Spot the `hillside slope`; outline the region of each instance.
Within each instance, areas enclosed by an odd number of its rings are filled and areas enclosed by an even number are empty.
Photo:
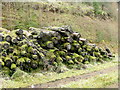
[[[113,51],[117,51],[118,32],[118,28],[117,21],[110,17],[115,14],[116,16],[117,12],[117,5],[113,3],[104,3],[103,5],[105,4],[109,6],[111,5],[114,7],[111,9],[112,8],[107,8],[108,11],[109,9],[109,13],[113,9],[114,10],[113,14],[107,13],[106,11],[102,11],[105,9],[98,9],[98,5],[95,3],[96,4],[92,6],[87,4],[81,3],[64,3],[60,2],[56,3],[48,3],[43,2],[39,3],[3,3],[3,27],[8,29],[13,30],[19,28],[23,29],[27,29],[30,27],[36,27],[53,26],[57,26],[68,25],[72,26],[73,30],[74,30],[81,33],[82,37],[84,37],[90,40],[95,43],[97,43],[101,45],[108,45],[110,48],[114,48]],[[95,14],[96,9],[99,14]]]

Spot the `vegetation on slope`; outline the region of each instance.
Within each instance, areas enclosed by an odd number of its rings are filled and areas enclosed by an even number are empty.
[[[27,29],[30,27],[36,27],[40,28],[46,26],[57,26],[68,25],[72,26],[73,30],[74,30],[82,34],[83,37],[88,39],[92,41],[93,42],[98,43],[101,45],[109,45],[110,48],[113,48],[113,52],[116,52],[117,50],[117,43],[118,39],[117,32],[118,34],[117,27],[117,23],[118,22],[112,19],[115,18],[117,19],[117,4],[115,3],[101,3],[97,2],[89,3],[67,3],[63,2],[51,3],[44,2],[38,3],[21,3],[15,2],[17,3],[3,3],[3,13],[2,11],[3,17],[3,27],[8,29],[11,30],[19,28],[23,29]]]

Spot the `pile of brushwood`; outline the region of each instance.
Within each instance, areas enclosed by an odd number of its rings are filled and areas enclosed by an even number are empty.
[[[22,70],[28,72],[32,72],[30,71],[40,68],[38,69],[45,70],[51,70],[55,71],[59,70],[58,67],[62,66],[60,65],[65,65],[66,67],[71,68],[75,67],[79,69],[79,68],[83,68],[86,64],[99,62],[103,63],[104,61],[111,60],[114,56],[108,48],[104,48],[104,50],[94,44],[89,43],[89,41],[83,38],[81,38],[81,34],[77,32],[74,32],[70,26],[64,26],[62,27],[50,27],[36,28],[30,27],[29,30],[25,30],[19,29],[11,31],[4,31],[0,32],[0,64],[1,70],[5,72],[10,74],[12,71],[12,73],[17,69],[15,68],[19,68]]]

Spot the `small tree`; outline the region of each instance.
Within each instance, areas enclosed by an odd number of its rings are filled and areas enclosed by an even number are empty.
[[[93,2],[94,12],[97,16],[99,13],[100,7],[99,2]]]

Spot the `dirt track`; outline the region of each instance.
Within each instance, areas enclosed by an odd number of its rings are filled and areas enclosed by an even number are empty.
[[[49,82],[47,83],[34,85],[33,87],[36,88],[52,88],[59,87],[61,85],[67,84],[73,81],[79,81],[81,79],[86,79],[97,75],[102,74],[108,73],[114,71],[118,69],[118,66],[114,66],[103,70],[91,72],[92,73],[82,74],[84,75],[73,76],[71,77],[58,80]],[[30,86],[30,88],[31,88],[31,87]]]
[[[118,88],[118,87],[120,84],[120,83],[118,84],[119,83],[115,83],[111,85],[106,88]]]

